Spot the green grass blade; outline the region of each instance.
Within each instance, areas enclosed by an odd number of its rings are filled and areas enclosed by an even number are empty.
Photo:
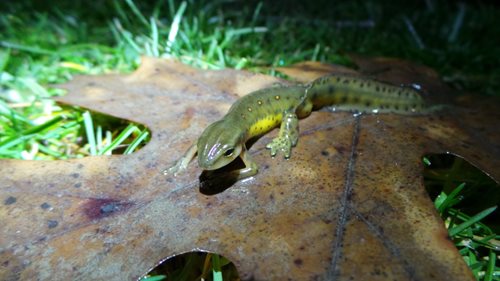
[[[96,135],[96,147],[97,151],[101,150],[104,145],[103,139],[103,135],[102,128],[101,126],[97,126]]]
[[[462,183],[451,192],[442,203],[438,208],[438,212],[441,214],[447,209],[452,206],[461,201],[460,200],[458,197],[458,194],[462,191],[465,186],[465,183]]]
[[[448,38],[448,42],[452,43],[456,41],[457,39],[464,22],[464,18],[466,9],[466,5],[462,2],[458,4],[459,9],[455,18],[455,20],[451,31],[449,34]]]
[[[112,132],[110,131],[106,131],[106,143],[111,144],[113,140]],[[113,154],[112,153],[112,151],[110,150],[104,154],[109,155]]]
[[[173,18],[175,15],[175,5],[174,0],[168,0],[167,4],[168,4],[170,14],[170,18],[171,17]]]
[[[166,53],[170,54],[173,45],[179,30],[179,27],[182,17],[187,6],[187,2],[183,1],[180,6],[176,13],[172,22],[170,30],[167,41],[166,49]]]
[[[102,150],[97,153],[100,155],[102,155],[111,151],[120,145],[133,133],[139,131],[139,129],[134,125],[130,124],[106,147]]]
[[[263,1],[259,2],[254,10],[252,17],[251,24],[253,26],[255,26],[256,23],[259,18],[261,10],[263,6]]]
[[[26,87],[30,89],[37,97],[50,97],[50,94],[45,87],[41,86],[39,82],[34,79],[30,77],[31,78],[20,78],[19,81],[21,83]]]
[[[59,152],[49,148],[43,145],[39,145],[38,148],[40,151],[57,159],[63,159],[65,155]]]
[[[3,73],[8,63],[10,58],[11,52],[10,48],[5,50],[0,50],[0,75]],[[0,80],[1,82],[1,77]]]
[[[244,58],[241,58],[235,66],[234,68],[237,70],[240,70],[244,68],[248,65],[249,62],[248,59]]]
[[[148,276],[141,279],[139,280],[142,281],[160,281],[166,279],[167,276],[165,275],[157,275],[155,276]]]
[[[116,11],[119,17],[122,21],[124,21],[128,24],[130,24],[130,22],[128,18],[127,14],[122,7],[121,3],[123,3],[119,0],[114,0],[113,3],[115,9],[113,10]]]
[[[445,192],[441,192],[436,198],[434,202],[435,207],[438,211],[441,215],[442,214],[441,207],[445,201],[448,197],[448,196]]]
[[[27,135],[17,136],[9,138],[6,140],[0,143],[0,153],[7,153],[6,150],[10,148],[21,144],[35,137],[37,135],[35,134],[29,134]],[[21,151],[18,152],[21,153]]]
[[[490,281],[494,280],[494,275],[496,260],[497,259],[496,256],[495,251],[494,251],[490,249],[488,258],[487,267],[484,278],[484,281]]]
[[[4,116],[11,121],[15,126],[16,121],[21,121],[22,123],[29,124],[31,123],[29,119],[22,115],[11,109],[7,103],[0,99],[0,115]]]
[[[223,281],[223,277],[222,276],[220,259],[219,255],[215,254],[212,254],[212,264],[213,270],[212,268],[213,274],[213,280],[216,281]]]
[[[149,136],[149,132],[147,130],[143,130],[138,137],[134,139],[124,152],[124,154],[130,154],[135,151],[135,150],[142,142],[144,140]]]
[[[158,27],[157,27],[155,19],[152,17],[150,19],[151,32],[152,44],[151,48],[152,50],[152,55],[155,57],[159,57],[159,42]]]
[[[495,206],[484,210],[475,215],[470,218],[470,220],[464,222],[457,226],[450,229],[448,234],[452,237],[456,236],[456,235],[469,227],[475,223],[479,222],[481,220],[496,210],[497,206]]]
[[[123,28],[119,20],[118,19],[114,19],[113,22],[117,32],[121,35],[121,38],[125,39],[125,42],[129,44],[138,54],[141,54],[142,52],[142,48],[138,45],[136,43],[131,33]]]
[[[47,129],[64,119],[64,116],[60,115],[44,123],[30,128],[24,131],[17,135],[8,138],[0,143],[0,147],[2,147],[7,144],[17,139],[20,135],[22,136],[26,136],[35,135],[46,129]]]
[[[55,55],[58,53],[57,52],[44,49],[36,47],[32,47],[20,44],[4,41],[0,41],[0,46],[1,46],[5,48],[13,49],[21,51],[23,51],[35,54],[46,55]]]
[[[431,162],[427,157],[423,157],[422,160],[424,164],[425,165],[427,166],[431,166]]]
[[[83,113],[83,121],[88,143],[89,143],[90,155],[97,155],[96,139],[94,133],[94,127],[91,115],[89,111],[87,111]]]
[[[125,0],[125,1],[129,7],[130,7],[132,11],[139,20],[141,22],[146,26],[148,26],[148,22],[144,16],[140,11],[132,0]]]

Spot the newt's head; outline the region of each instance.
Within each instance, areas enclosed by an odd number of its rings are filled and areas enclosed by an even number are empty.
[[[242,150],[243,142],[242,135],[239,129],[223,119],[216,122],[208,126],[204,131],[198,140],[197,145],[198,161],[200,168],[207,170],[214,170],[225,166],[231,162],[239,156]]]

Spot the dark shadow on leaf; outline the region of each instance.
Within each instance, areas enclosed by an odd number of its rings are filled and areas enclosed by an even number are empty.
[[[231,173],[233,171],[244,168],[245,166],[242,160],[239,157],[226,166],[216,170],[206,171],[206,170],[202,172],[199,178],[200,183],[199,188],[200,192],[205,195],[214,195],[222,192],[226,190],[232,186],[238,181],[237,176]]]

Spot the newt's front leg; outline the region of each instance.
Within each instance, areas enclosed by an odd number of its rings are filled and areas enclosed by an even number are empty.
[[[164,170],[163,173],[165,175],[172,175],[176,176],[178,173],[182,172],[187,169],[188,164],[190,163],[192,159],[194,159],[197,152],[197,147],[196,143],[192,145],[191,145],[185,153],[181,158],[177,160],[175,164],[169,168]]]
[[[273,139],[270,143],[266,145],[266,148],[270,149],[273,157],[280,151],[284,152],[285,158],[289,158],[291,154],[291,148],[297,144],[298,140],[299,133],[298,122],[298,118],[295,112],[291,112],[283,114],[282,122],[280,127],[279,136]]]
[[[240,157],[244,163],[245,164],[245,168],[238,170],[234,171],[236,174],[238,180],[250,177],[258,173],[258,166],[251,158],[248,153],[246,149],[246,147],[244,147],[241,152]]]

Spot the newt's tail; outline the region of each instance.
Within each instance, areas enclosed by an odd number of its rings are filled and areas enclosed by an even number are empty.
[[[332,75],[319,78],[311,83],[307,89],[307,97],[312,103],[315,109],[326,107],[330,107],[336,110],[346,110],[362,112],[383,113],[389,112],[401,114],[406,114],[423,113],[426,108],[425,102],[419,92],[415,89],[408,87],[402,87],[389,84],[374,80],[347,75]]]

